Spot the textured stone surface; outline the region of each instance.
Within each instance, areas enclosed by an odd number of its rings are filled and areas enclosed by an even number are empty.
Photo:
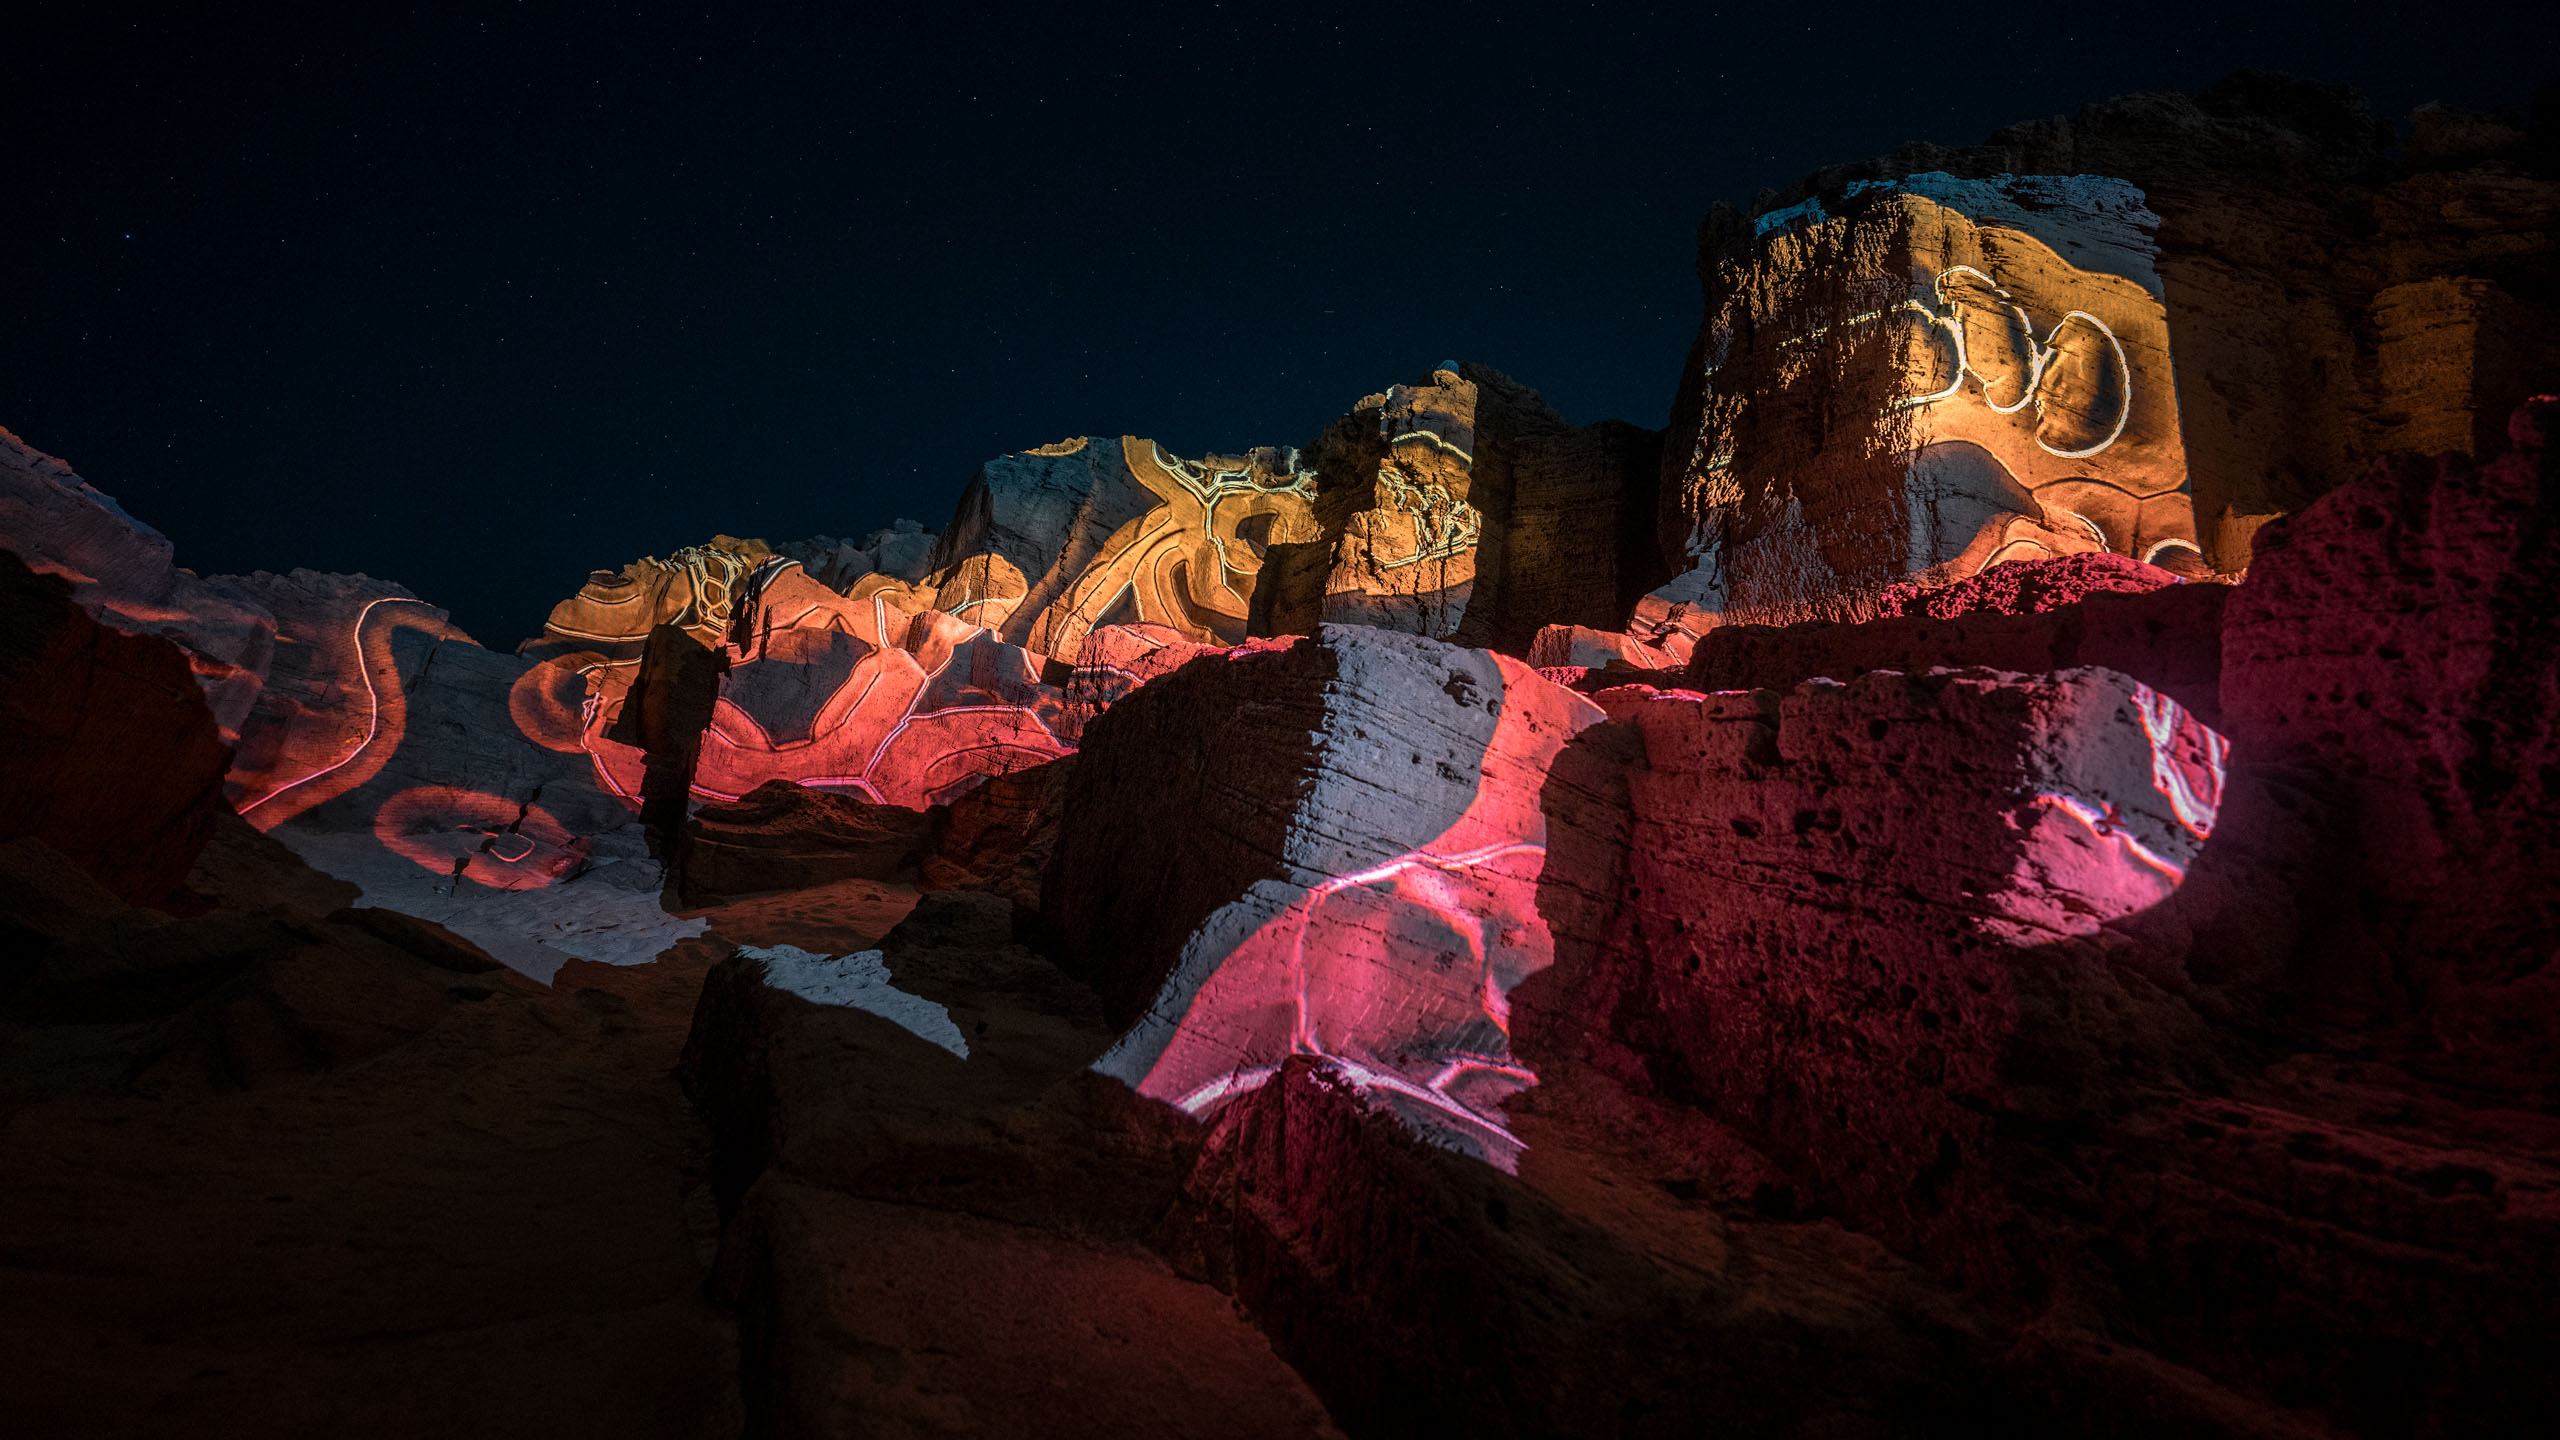
[[[2521,135],[2470,117],[2464,145],[2415,144],[2391,156],[2392,131],[2346,89],[2244,72],[2198,96],[2135,94],[2001,132],[1979,147],[1910,146],[1877,160],[1825,169],[1760,206],[1763,221],[1809,200],[1824,205],[1854,186],[1941,173],[1983,181],[1998,176],[2114,176],[2131,183],[2158,217],[2156,273],[2169,336],[2182,444],[2195,481],[2199,537],[2219,570],[2246,568],[2249,533],[2263,517],[2300,508],[2389,449],[2445,446],[2468,427],[2474,452],[2495,451],[2500,420],[2557,365],[2551,269],[2560,247],[2560,181],[2528,171]],[[1667,505],[1695,478],[1687,441],[1701,420],[1703,350],[1693,355],[1665,461]],[[2379,332],[2381,364],[2363,362],[2366,332]],[[1711,247],[1745,220],[1711,221]]]
[[[2560,1061],[2560,878],[2550,827],[2560,804],[2560,531],[2560,401],[2541,399],[2514,415],[2515,451],[2489,465],[2396,458],[2260,535],[2261,561],[2234,596],[2225,624],[2225,703],[2231,732],[2246,754],[2308,766],[2333,789],[2355,843],[2334,852],[2351,870],[2368,939],[2354,968],[2395,998],[2388,1008],[2416,1020],[2448,1065],[2537,1091]]]
[[[1539,627],[1553,623],[1615,625],[1639,595],[1665,578],[1652,540],[1658,434],[1616,421],[1572,428],[1533,391],[1489,367],[1463,363],[1365,398],[1309,445],[1306,463],[1316,471],[1313,543],[1276,548],[1254,600],[1254,634],[1304,633],[1320,623],[1362,623],[1524,655]]]
[[[1869,674],[1845,686],[1815,680],[1787,694],[1603,691],[1601,703],[1644,735],[1645,766],[1629,778],[1633,806],[1628,895],[1666,1045],[1716,1113],[1740,1118],[1747,1134],[1818,1173],[1859,1219],[1896,1243],[1957,1252],[2000,1225],[1998,1197],[1974,1191],[2010,1049],[2041,1004],[2140,1012],[2165,1005],[2150,979],[2113,973],[2100,949],[2069,944],[2169,896],[2194,859],[2220,793],[2218,746],[2201,728],[2159,714],[2159,696],[2112,672],[2080,670],[2037,679],[1980,671]],[[2046,1079],[2066,1091],[2096,1081],[2093,1068]],[[2003,1260],[1964,1254],[1976,1275],[2001,1275]],[[2069,1060],[2164,1060],[2141,1052]],[[2160,1021],[2164,1050],[2180,1038],[2176,1023]]]
[[[1055,758],[1068,748],[1054,733],[1062,698],[1038,656],[999,639],[994,631],[933,607],[970,604],[943,593],[988,581],[988,565],[965,563],[938,580],[912,586],[874,574],[841,594],[809,575],[798,561],[760,555],[761,544],[723,539],[663,561],[643,559],[617,575],[603,572],[556,610],[542,640],[527,648],[541,663],[524,708],[560,746],[587,751],[604,788],[635,801],[650,787],[653,764],[668,772],[660,787],[701,800],[730,803],[769,781],[783,780],[918,809],[963,791],[985,776]],[[644,652],[658,626],[682,633],[696,648],[664,656],[668,681],[702,702],[646,744],[654,722],[623,723],[625,708],[650,683]],[[720,672],[688,681],[675,676],[688,665]]]
[[[1905,576],[1956,580],[2002,560],[2104,550],[2203,569],[2194,526],[2151,213],[2135,186],[2089,175],[2001,175],[1971,180],[1935,171],[1855,183],[1746,223],[1724,210],[1703,230],[1700,268],[1708,308],[1666,459],[1665,534],[1707,578],[1706,607],[1743,620],[1827,617]]]
[[[0,983],[0,1067],[10,1182],[0,1189],[0,1225],[12,1238],[0,1325],[9,1353],[12,1433],[143,1439],[164,1434],[736,1436],[735,1332],[702,1296],[709,1229],[689,1223],[685,1199],[704,1140],[670,1077],[702,966],[576,967],[546,991],[457,940],[385,911],[327,909],[353,898],[268,841],[261,858],[201,868],[191,884],[223,902],[213,913],[177,920],[123,907],[80,877],[29,873],[17,841],[0,847],[0,920],[12,973]],[[13,966],[24,957],[39,966],[33,986]]]
[[[1100,1066],[1145,1094],[1202,1114],[1267,1079],[1292,1054],[1323,1055],[1457,1143],[1506,1163],[1517,1146],[1500,1125],[1500,1100],[1533,1079],[1509,1053],[1507,992],[1554,960],[1556,938],[1539,911],[1538,882],[1548,852],[1550,771],[1562,749],[1601,712],[1513,660],[1366,627],[1330,626],[1288,648],[1200,662],[1140,691],[1093,725],[1069,781],[1047,907],[1068,963],[1134,1024]],[[1141,769],[1160,803],[1132,807],[1126,800]]]
[[[225,739],[234,739],[259,691],[276,638],[273,616],[174,564],[174,547],[164,535],[127,515],[113,499],[82,480],[68,463],[34,450],[8,431],[0,429],[0,547],[14,551],[30,568],[71,581],[76,601],[104,624],[129,634],[163,636],[186,652]]]
[[[1171,1201],[1192,1148],[1187,1124],[1084,1069],[1111,1040],[1091,993],[1011,940],[1011,906],[998,896],[931,894],[876,946],[894,986],[946,1009],[969,1059],[862,1008],[815,1003],[770,984],[763,964],[747,957],[724,963],[706,985],[685,1056],[686,1082],[711,1119],[722,1149],[715,1174],[733,1216],[723,1240],[722,1277],[739,1306],[750,1422],[773,1434],[857,1433],[898,1424],[977,1425],[997,1433],[1332,1434],[1320,1405],[1218,1293],[1131,1246]]]
[[[926,814],[773,780],[735,802],[704,806],[691,817],[683,850],[681,884],[687,898],[701,904],[716,896],[805,889],[850,877],[889,881],[914,868],[931,828]]]
[[[2220,638],[2230,587],[2203,584],[2117,589],[2089,585],[2087,570],[2104,558],[2092,554],[2039,562],[2011,562],[1962,584],[1886,592],[1913,613],[1848,625],[1817,621],[1788,626],[1728,625],[1715,627],[1696,641],[1681,675],[1684,686],[1705,691],[1788,687],[1815,676],[1844,681],[1877,669],[1916,672],[1942,667],[1978,666],[2029,674],[2094,665],[2125,673],[2164,693],[2209,725],[2219,723]],[[2111,566],[2100,573],[2123,579]]]
[[[184,879],[225,811],[221,778],[230,760],[183,651],[160,639],[126,634],[93,621],[72,599],[73,586],[55,576],[34,574],[8,551],[0,551],[0,841],[32,836],[62,854],[130,903],[184,909],[194,904]]]

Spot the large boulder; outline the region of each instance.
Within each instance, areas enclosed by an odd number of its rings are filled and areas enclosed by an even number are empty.
[[[1524,655],[1540,627],[1551,624],[1613,625],[1644,592],[1666,577],[1652,542],[1659,433],[1614,421],[1571,427],[1530,388],[1487,366],[1459,363],[1365,398],[1310,444],[1316,533],[1304,543],[1275,547],[1254,600],[1255,634],[1303,633],[1321,622],[1371,625]]]
[[[73,599],[73,586],[57,577],[33,573],[12,553],[0,549],[0,841],[32,837],[67,857],[128,903],[182,910],[199,903],[186,886],[187,873],[227,812],[222,777],[231,759],[183,651],[163,639],[127,634],[96,622]]]
[[[1539,907],[1551,830],[1583,824],[1582,808],[1549,791],[1559,756],[1601,711],[1514,660],[1380,629],[1328,625],[1306,640],[1195,663],[1137,692],[1090,726],[1068,786],[1044,905],[1067,967],[1092,983],[1127,1030],[1100,1068],[1146,1094],[1199,1114],[1270,1078],[1291,1055],[1324,1055],[1457,1143],[1505,1162],[1517,1147],[1499,1123],[1499,1101],[1533,1079],[1508,1051],[1508,991],[1554,960],[1558,938]]]
[[[2110,671],[2078,670],[2038,678],[1975,670],[1868,674],[1846,685],[1811,680],[1788,693],[1602,692],[1600,702],[1643,735],[1644,763],[1629,778],[1633,810],[1627,896],[1645,978],[1637,983],[1659,1040],[1708,1107],[1779,1156],[1808,1168],[1865,1228],[2000,1284],[2013,1264],[1997,1247],[2007,1200],[1981,1178],[2005,1111],[2096,1104],[2129,1070],[2161,1075],[2198,1039],[2196,1020],[2139,969],[2121,969],[2095,937],[2103,924],[2154,907],[2176,890],[2214,821],[2221,780],[2221,742],[2157,692]]]
[[[1817,605],[1827,591],[1947,561],[1929,536],[1986,509],[2022,542],[2100,547],[2150,560],[2153,545],[2185,538],[2224,573],[2248,567],[2250,533],[2393,448],[2495,450],[2500,418],[2560,362],[2546,278],[2560,239],[2560,182],[2526,172],[2524,132],[2439,110],[2427,130],[2468,136],[2464,144],[2415,143],[2392,155],[2393,132],[2344,89],[2244,72],[2200,96],[2135,94],[2000,132],[1978,147],[1915,144],[1874,160],[1828,168],[1740,213],[1720,207],[1700,232],[1706,318],[1678,393],[1664,461],[1664,544],[1716,579],[1715,608]],[[1972,426],[2013,425],[2017,444],[1939,430],[1955,406]],[[1816,416],[1836,413],[1883,445],[1824,441]],[[2064,392],[2130,396],[2121,434],[2098,446],[2118,414]],[[1928,346],[1892,342],[1901,315]],[[2177,518],[2192,477],[2193,530]]]
[[[101,623],[128,634],[160,636],[177,644],[189,659],[225,740],[234,740],[259,692],[276,641],[276,620],[253,602],[174,564],[174,546],[163,534],[131,517],[115,501],[80,478],[68,463],[35,450],[0,428],[0,548],[12,549],[29,568],[70,581],[75,600]]]

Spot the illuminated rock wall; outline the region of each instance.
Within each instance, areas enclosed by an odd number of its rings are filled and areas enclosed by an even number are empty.
[[[2200,572],[2165,311],[2151,262],[2156,221],[2132,186],[2088,176],[1998,177],[1987,182],[1923,173],[1897,182],[1866,182],[1728,230],[1707,269],[1708,313],[1700,342],[1694,428],[1667,504],[1700,577],[1692,602],[1730,618],[1799,618],[1853,603],[1907,577],[1953,581],[2004,560],[2106,550]]]
[[[1643,735],[1644,760],[1630,778],[1629,905],[1648,980],[1639,1006],[1657,1015],[1668,1047],[1715,1111],[1742,1119],[1753,1138],[1816,1172],[1869,1223],[1909,1244],[1929,1237],[1961,1251],[1998,1220],[1962,1189],[1993,1138],[1988,1119],[2022,1021],[2051,987],[2084,985],[2133,1010],[2165,999],[2084,957],[2051,953],[2160,902],[2177,888],[2217,815],[2228,745],[2162,695],[2112,672],[2082,669],[2037,678],[1974,670],[1871,674],[1844,686],[1817,679],[1787,692],[1602,691],[1599,703]],[[1968,1255],[1991,1272],[2006,1262]]]
[[[1571,427],[1533,391],[1489,367],[1461,363],[1366,398],[1309,444],[1306,462],[1316,471],[1314,543],[1275,547],[1254,603],[1254,634],[1304,634],[1320,623],[1363,624],[1525,655],[1538,628],[1549,623],[1615,626],[1636,598],[1664,579],[1654,538],[1658,433],[1617,422]]]
[[[1830,167],[1763,200],[1753,220],[1720,206],[1701,234],[1708,318],[1676,399],[1664,472],[1667,545],[1692,538],[1693,496],[1718,451],[1699,442],[1716,428],[1716,316],[1728,308],[1724,257],[1792,216],[1843,213],[1881,194],[1926,189],[1979,224],[2036,235],[2072,267],[2139,280],[2122,244],[2073,219],[2104,220],[2073,198],[2023,219],[1979,209],[1954,191],[2084,185],[2093,177],[2117,177],[2159,221],[2147,234],[2149,289],[2165,312],[2179,438],[2194,493],[2198,542],[2217,571],[2246,569],[2251,531],[2269,516],[2299,509],[2392,449],[2499,451],[2505,416],[2560,366],[2560,326],[2548,277],[2560,250],[2560,185],[2520,127],[2438,105],[2419,109],[2404,140],[2346,89],[2246,71],[2199,95],[2135,94],[2001,131],[1977,146],[1910,145],[1881,158]],[[2107,311],[2018,291],[2040,344],[2067,355],[2071,333],[2051,338],[2069,308],[2087,309],[2115,328]],[[1931,309],[1934,272],[1910,275],[1907,294]],[[2001,404],[2019,398],[2013,385],[1992,387]],[[1859,301],[1837,309],[1843,318],[1874,308]]]
[[[1183,460],[1142,437],[1111,439],[1078,437],[988,463],[972,481],[934,555],[937,577],[976,562],[1009,579],[997,583],[1011,603],[981,614],[944,599],[939,607],[993,629],[1008,642],[1072,663],[1086,636],[1099,626],[1122,623],[1169,627],[1200,643],[1230,644],[1242,640],[1264,555],[1271,545],[1313,538],[1309,505],[1316,477],[1300,468],[1295,450],[1263,448],[1241,456]]]
[[[1196,1115],[1266,1082],[1291,1055],[1320,1056],[1421,1128],[1508,1166],[1518,1146],[1501,1122],[1500,1101],[1534,1079],[1509,1051],[1509,991],[1553,962],[1557,940],[1539,906],[1547,853],[1550,770],[1577,734],[1602,720],[1600,709],[1507,658],[1366,627],[1324,626],[1314,638],[1198,662],[1128,698],[1092,726],[1063,796],[1063,825],[1045,902],[1072,958],[1133,1025],[1099,1068]]]

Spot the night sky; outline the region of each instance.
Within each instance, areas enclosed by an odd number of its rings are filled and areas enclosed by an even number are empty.
[[[168,533],[193,569],[353,569],[402,580],[492,646],[513,646],[587,573],[713,534],[858,536],[901,515],[938,527],[981,459],[1075,433],[1148,433],[1181,454],[1303,441],[1357,398],[1448,359],[1480,359],[1537,386],[1570,418],[1662,423],[1697,314],[1692,233],[1704,208],[1917,138],[1956,143],[2130,89],[2198,89],[2243,65],[2356,84],[2389,116],[2424,101],[2521,106],[2560,69],[2547,19],[2525,3],[2165,7],[2075,4],[1658,6],[1292,5],[799,7],[572,11],[569,6],[329,7],[295,18],[166,18],[23,0],[0,33],[0,421]]]

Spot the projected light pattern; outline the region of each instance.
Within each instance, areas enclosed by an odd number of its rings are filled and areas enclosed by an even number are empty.
[[[1043,682],[1038,658],[983,629],[937,611],[911,613],[894,603],[889,589],[846,597],[807,576],[795,560],[769,560],[736,588],[721,645],[729,668],[696,757],[691,791],[706,800],[730,802],[773,780],[857,794],[868,800],[919,809],[951,798],[987,777],[1052,760],[1070,749],[1053,728],[1064,706],[1060,690]],[[583,738],[602,786],[636,807],[646,765],[641,750],[610,738],[630,683],[599,667],[584,715]]]
[[[1313,539],[1316,474],[1301,468],[1295,449],[1264,450],[1235,462],[1212,458],[1196,462],[1169,455],[1151,440],[1124,436],[1121,447],[1128,470],[1159,502],[1145,514],[1120,526],[1061,598],[1043,613],[1028,638],[1029,648],[1049,656],[1072,657],[1092,629],[1119,614],[1141,623],[1171,626],[1198,640],[1230,643],[1243,639],[1251,594],[1268,543]],[[1258,538],[1246,530],[1257,519],[1265,527]]]
[[[574,836],[551,815],[530,801],[512,803],[482,792],[447,786],[424,786],[403,790],[376,811],[374,834],[387,848],[432,872],[470,879],[476,885],[503,890],[536,889],[559,882],[584,864],[590,848],[585,838]]]
[[[2048,453],[2063,458],[2087,458],[2110,448],[2122,435],[2132,413],[2131,369],[2121,341],[2103,321],[2083,310],[2069,310],[2042,341],[2037,339],[2028,312],[1981,270],[1963,264],[1940,272],[1933,281],[1936,308],[1909,299],[1897,309],[1920,315],[1933,332],[1944,337],[1952,349],[1951,379],[1941,391],[1896,400],[1894,409],[1920,408],[1961,394],[1968,379],[1979,385],[1982,401],[1996,413],[2009,416],[2033,405],[2044,420],[2033,441]],[[2080,448],[2057,447],[2046,440],[2049,384],[2064,376],[2056,361],[2076,360],[2072,377],[2092,393],[2068,401],[2072,413],[2113,415],[2102,436]],[[1989,344],[1977,344],[1967,338],[1986,310],[1991,313]],[[2112,366],[2093,363],[2097,357],[2083,350],[2096,342],[2082,338],[2093,334],[2112,354]],[[1993,392],[2004,381],[2016,386],[2016,397],[2004,403]],[[1977,350],[2002,352],[1986,371]]]
[[[2136,685],[2135,700],[2151,749],[2154,787],[2170,801],[2180,824],[2199,840],[2208,836],[2213,828],[2224,789],[2230,744],[2223,735],[2195,720],[2175,701],[2148,686]]]
[[[1322,1056],[1430,1136],[1511,1170],[1522,1147],[1501,1117],[1500,1104],[1536,1080],[1510,1051],[1510,992],[1554,961],[1554,939],[1535,902],[1547,848],[1539,791],[1558,751],[1579,731],[1603,718],[1597,706],[1498,656],[1504,687],[1501,708],[1470,807],[1435,840],[1380,864],[1299,887],[1268,880],[1204,924],[1194,944],[1261,917],[1223,956],[1185,956],[1211,966],[1188,999],[1168,995],[1096,1068],[1198,1116],[1264,1083],[1293,1055]]]
[[[1413,536],[1408,549],[1380,558],[1379,568],[1392,570],[1459,555],[1472,550],[1481,540],[1481,514],[1442,484],[1428,476],[1408,477],[1391,463],[1379,466],[1379,508],[1407,520]]]
[[[2150,839],[2112,804],[2055,789],[2036,793],[2034,804],[2067,817],[2103,852],[2118,857],[2116,884],[2092,877],[2081,881],[2091,895],[2106,895],[2127,912],[2164,900],[2185,878],[2186,864],[2163,851],[2164,845],[2187,851],[2184,840],[2205,840],[2214,826],[2224,784],[2229,746],[2226,738],[2193,718],[2178,703],[2149,686],[2136,683],[2130,694],[2148,750],[2148,780],[2153,791],[2166,802],[2177,829],[2160,828]]]
[[[392,631],[406,626],[438,639],[466,639],[427,603],[408,597],[382,596],[363,604],[343,640],[315,648],[324,668],[309,689],[317,700],[348,696],[361,685],[362,705],[293,705],[271,683],[244,734],[226,785],[238,813],[263,831],[366,783],[400,746],[406,733],[406,695],[391,648]],[[386,606],[409,606],[424,614],[389,611],[375,624],[376,613]],[[362,732],[349,734],[359,713]]]

